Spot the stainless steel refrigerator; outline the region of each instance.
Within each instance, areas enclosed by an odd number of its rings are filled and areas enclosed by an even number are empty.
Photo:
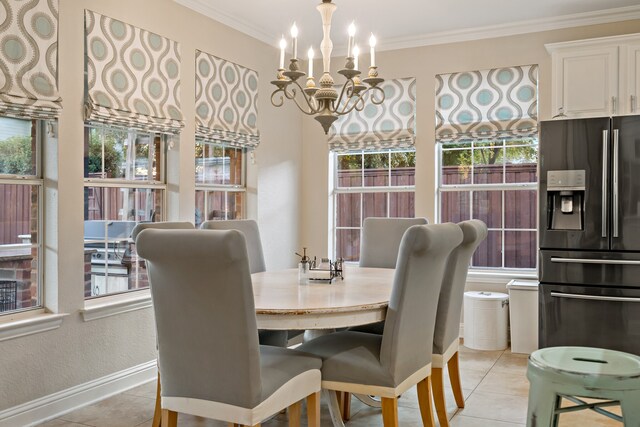
[[[640,355],[640,116],[619,116],[621,117],[547,121],[542,122],[540,128],[539,185],[539,242],[540,248],[539,341],[540,347],[575,345],[615,349]]]

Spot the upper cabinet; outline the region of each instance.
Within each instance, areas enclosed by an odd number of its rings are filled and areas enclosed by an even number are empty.
[[[544,45],[552,56],[552,111],[554,116],[570,118],[595,117],[630,114],[638,114],[638,95],[640,95],[640,34],[628,35],[550,44]]]

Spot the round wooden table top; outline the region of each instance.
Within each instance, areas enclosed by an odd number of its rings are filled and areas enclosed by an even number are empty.
[[[325,329],[346,327],[376,322],[384,319],[392,288],[394,269],[362,268],[354,266],[345,266],[344,279],[336,278],[331,284],[323,282],[311,282],[299,285],[297,269],[291,269],[256,273],[252,275],[255,305],[259,329],[289,330],[294,329]]]

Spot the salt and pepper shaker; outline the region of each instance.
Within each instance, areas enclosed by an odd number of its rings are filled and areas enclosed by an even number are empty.
[[[306,253],[306,247],[304,247],[302,256],[296,252],[296,255],[300,256],[301,259],[298,265],[298,276],[299,284],[305,284],[309,278],[310,260]]]

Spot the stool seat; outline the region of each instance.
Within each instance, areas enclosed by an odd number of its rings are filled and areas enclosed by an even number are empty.
[[[557,426],[558,416],[562,413],[582,409],[590,409],[608,417],[624,422],[624,426],[640,427],[640,412],[638,408],[640,400],[640,357],[631,354],[605,349],[582,347],[552,347],[538,350],[531,354],[528,365],[527,376],[531,384],[527,421],[527,426],[538,427]],[[602,408],[619,404],[622,409],[622,418]],[[579,405],[570,409],[559,407],[563,397]],[[604,403],[588,404],[578,398],[610,399]]]

